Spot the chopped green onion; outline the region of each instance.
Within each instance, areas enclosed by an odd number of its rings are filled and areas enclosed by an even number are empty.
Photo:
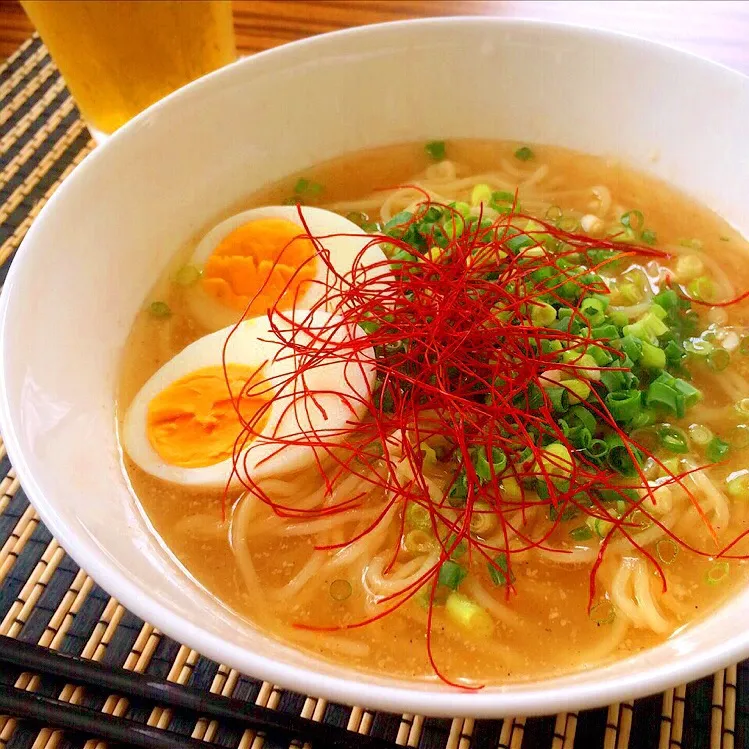
[[[571,475],[574,465],[570,451],[565,445],[559,442],[555,442],[548,445],[542,449],[539,458],[539,469],[543,471],[550,479],[566,479]]]
[[[196,266],[188,264],[178,270],[175,276],[176,283],[182,286],[190,286],[197,282],[202,277],[202,271]]]
[[[684,416],[686,405],[686,397],[675,386],[672,382],[664,380],[659,377],[649,385],[645,396],[647,405],[653,405],[665,408],[680,418]]]
[[[491,199],[492,203],[505,203],[512,204],[515,202],[516,196],[514,193],[506,191],[496,191],[492,193]]]
[[[609,453],[609,446],[604,440],[598,439],[593,439],[589,446],[585,450],[585,452],[589,457],[597,460],[602,459]]]
[[[580,311],[583,316],[587,318],[591,327],[601,325],[605,319],[605,312],[606,306],[602,300],[594,297],[588,297],[581,302],[580,307]]]
[[[510,584],[515,582],[515,575],[509,571],[508,559],[506,553],[501,553],[488,563],[488,569],[491,580],[496,585],[506,585],[509,580]]]
[[[707,364],[710,369],[716,372],[724,371],[730,362],[730,356],[729,352],[722,348],[717,348],[709,353],[706,359]]]
[[[496,528],[497,524],[497,517],[495,512],[487,503],[475,503],[471,514],[470,527],[471,533],[481,536],[485,536]]]
[[[695,238],[691,238],[689,239],[680,239],[677,243],[681,246],[695,250],[702,250],[703,246],[701,241]]]
[[[626,335],[621,338],[619,344],[623,352],[634,362],[638,362],[642,356],[643,343],[640,339],[630,335]]]
[[[613,358],[607,351],[600,347],[595,345],[590,345],[587,350],[590,355],[595,362],[596,366],[600,368],[610,364]],[[592,334],[597,338],[604,338],[608,336],[608,330],[604,335],[599,337],[596,333],[602,330],[600,327],[592,330]],[[610,326],[607,325],[602,328],[611,328],[616,329],[614,325]],[[598,373],[598,377],[600,378],[600,373]]]
[[[352,595],[353,589],[351,584],[349,581],[342,579],[337,579],[332,581],[329,588],[331,598],[338,602],[344,601]]]
[[[709,277],[701,276],[694,279],[687,284],[687,290],[690,297],[699,301],[709,302],[713,300],[715,292],[715,287],[713,282]]]
[[[480,480],[487,482],[492,479],[492,475],[499,476],[503,473],[507,466],[507,457],[504,451],[499,448],[491,448],[491,464],[488,455],[488,448],[478,450],[475,454],[473,463],[476,474]]]
[[[468,574],[467,570],[459,564],[451,560],[447,560],[441,565],[438,576],[438,583],[452,590],[456,590]]]
[[[605,403],[613,418],[620,423],[625,423],[633,420],[642,407],[642,400],[640,390],[626,390],[609,393],[605,398]]]
[[[661,370],[666,367],[666,356],[665,351],[654,345],[646,341],[642,341],[642,354],[640,364],[643,368]]]
[[[664,424],[657,429],[657,433],[660,444],[669,451],[675,453],[685,453],[689,452],[686,434],[679,428]]]
[[[654,245],[657,241],[657,236],[655,232],[651,230],[647,229],[642,232],[641,237],[642,242],[649,245]]]
[[[165,318],[170,317],[172,313],[171,309],[167,303],[162,301],[156,301],[150,304],[149,310],[151,315],[157,318]]]
[[[640,231],[644,225],[644,216],[638,209],[633,211],[630,211],[622,215],[620,220],[622,225],[635,231]]]
[[[749,336],[746,335],[741,337],[738,349],[742,355],[749,355]]]
[[[654,303],[667,311],[675,311],[679,309],[680,302],[678,294],[672,289],[667,289],[657,294],[653,299]]]
[[[460,213],[456,212],[445,219],[443,223],[443,228],[448,239],[453,240],[462,235],[465,229],[465,221]]]
[[[732,431],[732,436],[731,443],[734,448],[743,449],[749,446],[749,425],[743,424],[738,424]]]
[[[624,326],[623,331],[624,335],[631,335],[644,341],[648,340],[654,343],[657,338],[668,332],[668,327],[657,315],[650,311],[634,323]],[[658,305],[654,305],[660,309]]]
[[[434,551],[437,547],[437,542],[435,538],[425,530],[416,528],[407,532],[402,543],[407,551],[414,554],[422,554]]]
[[[579,223],[578,219],[573,216],[562,216],[557,222],[557,227],[561,230],[570,233],[577,231],[579,227]]]
[[[297,182],[294,187],[295,194],[300,196],[317,197],[323,192],[323,185],[305,178],[300,178]]]
[[[729,563],[726,561],[721,561],[713,565],[707,572],[705,576],[705,582],[710,585],[716,585],[724,581],[729,576],[730,570]]]
[[[713,438],[713,433],[706,425],[700,424],[693,424],[689,426],[688,431],[689,436],[693,443],[702,447],[706,446]]]
[[[407,507],[406,512],[406,521],[409,526],[416,529],[424,530],[428,530],[432,529],[431,517],[429,511],[421,505],[414,502],[410,502]]]
[[[617,327],[609,323],[591,327],[591,333],[592,337],[598,340],[613,340],[619,338],[619,333]],[[606,355],[610,361],[611,357],[607,354]]]
[[[559,386],[552,386],[545,389],[545,391],[551,403],[553,411],[563,413],[567,411],[569,407],[569,395],[567,390]]]
[[[735,498],[746,498],[749,494],[749,470],[745,469],[731,474],[726,481],[726,485],[729,495]]]
[[[591,387],[583,380],[578,379],[574,380],[564,380],[560,382],[560,386],[567,389],[570,403],[577,403],[584,402],[589,396],[591,392]]]
[[[656,552],[660,560],[664,564],[669,565],[673,563],[678,555],[680,549],[672,539],[661,539],[656,544]]]
[[[730,444],[716,436],[708,444],[706,450],[706,456],[709,461],[713,463],[717,463],[724,459],[730,450]]]
[[[494,622],[488,612],[469,598],[457,592],[453,592],[448,595],[445,605],[446,614],[453,622],[471,634],[483,637],[490,637],[494,630]]]
[[[557,317],[556,309],[552,305],[541,302],[542,303],[534,304],[531,308],[531,319],[534,325],[540,327],[546,327],[552,323]]]
[[[523,494],[520,484],[514,477],[510,476],[511,477],[503,477],[501,487],[503,493],[507,499],[520,499]]]
[[[654,410],[649,408],[644,408],[637,413],[636,413],[630,424],[630,429],[633,430],[640,429],[651,425],[656,422],[656,415]]]
[[[686,407],[690,408],[698,403],[702,398],[702,394],[700,390],[683,379],[678,378],[673,381],[673,385],[677,391],[679,393],[684,397]]]
[[[611,531],[614,527],[614,523],[606,519],[593,516],[589,516],[586,521],[587,526],[600,538],[605,538]]]
[[[626,305],[634,305],[640,303],[643,299],[644,295],[643,291],[639,287],[632,283],[623,283],[617,285],[615,288],[617,294]]]
[[[565,352],[562,358],[565,363],[574,365],[576,376],[582,379],[597,381],[600,379],[600,369],[594,357],[588,354],[579,355],[573,352]]]
[[[436,161],[440,161],[444,159],[446,155],[446,145],[444,141],[431,141],[425,144],[425,150],[428,156]]]
[[[702,338],[693,338],[684,341],[683,345],[685,350],[688,353],[698,357],[706,357],[714,350],[714,346],[708,341]]]
[[[366,232],[371,233],[377,232],[378,226],[376,222],[370,220],[369,216],[362,212],[351,212],[346,215],[346,218],[356,224]]]
[[[573,529],[569,533],[570,537],[577,541],[584,541],[589,540],[593,538],[593,533],[587,525],[583,525]]]
[[[686,255],[678,258],[675,271],[675,278],[680,283],[687,283],[693,280],[702,274],[704,270],[704,263],[700,258],[694,255]]]
[[[481,183],[474,186],[471,195],[471,205],[476,206],[483,204],[489,204],[492,199],[492,191],[489,185]]]
[[[515,151],[514,155],[518,159],[522,161],[528,161],[534,157],[534,153],[529,147],[523,146]]]
[[[607,234],[613,241],[625,243],[632,242],[636,239],[635,232],[631,229],[626,227],[622,228],[621,225],[617,225],[608,230]]]
[[[663,322],[668,316],[668,311],[654,300],[654,304],[650,307],[650,312]]]
[[[467,543],[465,539],[461,539],[458,543],[456,534],[450,534],[445,541],[443,545],[447,548],[452,549],[450,556],[452,560],[458,559],[464,555],[467,549]]]
[[[637,475],[637,466],[641,466],[644,461],[644,457],[641,451],[633,444],[625,445],[621,438],[617,435],[607,435],[604,439],[608,446],[607,462],[610,468],[615,471],[626,477],[632,477]]]
[[[610,624],[616,619],[616,610],[613,604],[609,601],[602,601],[591,608],[589,615],[592,621],[598,625]]]

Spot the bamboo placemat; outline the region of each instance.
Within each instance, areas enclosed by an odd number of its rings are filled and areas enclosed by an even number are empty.
[[[647,698],[594,710],[537,718],[516,717],[504,720],[437,719],[374,712],[362,707],[347,707],[286,691],[213,662],[170,639],[123,608],[79,568],[50,535],[27,500],[0,441],[0,633],[103,662],[110,666],[144,672],[185,684],[393,740],[402,745],[428,749],[749,749],[749,660],[709,677]],[[12,256],[34,217],[61,181],[94,147],[64,84],[39,39],[30,39],[0,69],[0,285],[4,281]],[[10,669],[0,672],[0,689],[10,684],[114,714],[234,748],[259,749],[263,742],[247,732],[193,715],[150,707],[113,696],[102,698],[53,680],[40,680]],[[105,748],[103,744],[84,736],[58,732],[0,716],[0,749]],[[267,749],[282,749],[282,744],[266,741]]]

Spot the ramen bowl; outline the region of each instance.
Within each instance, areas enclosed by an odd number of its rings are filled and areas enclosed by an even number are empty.
[[[351,704],[418,714],[485,717],[543,714],[630,699],[699,677],[749,655],[749,635],[744,624],[749,592],[743,588],[719,609],[654,648],[607,665],[559,677],[460,691],[443,684],[364,674],[299,651],[264,634],[226,608],[183,569],[155,535],[134,500],[122,470],[114,416],[115,390],[123,348],[134,318],[154,282],[179,247],[240,198],[284,176],[345,153],[401,142],[453,138],[502,139],[553,144],[619,159],[674,184],[742,230],[749,230],[749,157],[745,147],[745,124],[749,119],[749,81],[737,73],[689,55],[645,41],[592,30],[540,23],[491,19],[441,19],[364,27],[301,41],[248,58],[184,88],[143,113],[85,160],[44,207],[18,251],[2,295],[0,345],[3,386],[0,419],[5,444],[29,497],[45,524],[81,567],[122,604],[169,635],[217,661],[281,686]]]

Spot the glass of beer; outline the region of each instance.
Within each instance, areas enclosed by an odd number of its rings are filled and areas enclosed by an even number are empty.
[[[62,74],[94,138],[99,142],[145,108],[181,86],[236,59],[236,53],[230,0],[22,0],[22,4]]]

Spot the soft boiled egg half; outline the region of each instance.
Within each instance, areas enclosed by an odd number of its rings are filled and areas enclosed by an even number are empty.
[[[244,211],[225,220],[208,232],[197,245],[189,263],[201,272],[200,280],[186,291],[191,313],[206,330],[217,330],[234,323],[244,314],[245,318],[266,314],[270,309],[315,308],[329,292],[329,268],[320,255],[321,247],[329,251],[330,264],[337,273],[344,277],[354,272],[385,274],[388,261],[379,246],[370,245],[372,238],[353,222],[333,212],[316,207],[268,206]],[[300,210],[307,226],[301,221]]]
[[[189,345],[159,369],[143,386],[127,409],[122,429],[122,444],[129,457],[144,471],[167,482],[194,487],[224,487],[232,474],[234,452],[238,447],[240,476],[249,476],[254,481],[299,470],[316,460],[314,448],[301,444],[280,444],[278,439],[299,440],[300,435],[319,437],[335,435],[362,416],[371,395],[374,379],[374,353],[370,348],[336,357],[336,344],[364,335],[363,331],[344,326],[340,317],[323,311],[296,310],[288,315],[294,322],[294,343],[308,350],[303,354],[293,352],[287,344],[293,326],[276,319],[277,332],[272,331],[269,316],[263,315],[207,335]],[[245,430],[237,412],[252,429]],[[309,365],[310,355],[317,361]]]

